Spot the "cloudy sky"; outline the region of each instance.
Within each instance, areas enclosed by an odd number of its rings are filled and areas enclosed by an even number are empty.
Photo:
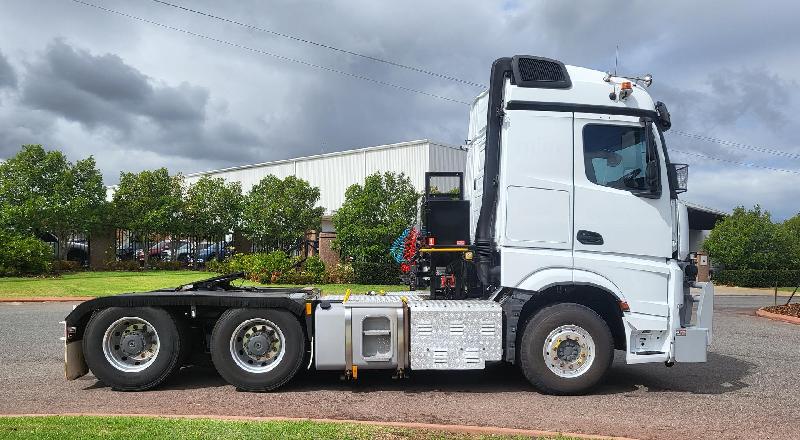
[[[226,44],[95,9],[69,0],[0,0],[0,158],[12,156],[22,144],[39,143],[65,151],[72,161],[93,154],[110,185],[116,182],[120,172],[165,166],[174,172],[189,172],[423,138],[459,145],[467,135],[468,108],[464,105],[420,95],[266,55],[270,53],[463,101],[470,101],[480,88],[391,66],[190,13],[152,1],[86,0],[124,13],[230,43]],[[172,1],[198,10],[274,31],[484,84],[495,57],[531,53],[605,71],[613,68],[615,45],[620,47],[620,72],[655,75],[651,94],[670,105],[674,128],[667,136],[674,160],[691,164],[690,190],[685,199],[719,209],[759,203],[781,220],[800,212],[800,86],[800,35],[797,31],[800,3],[789,1],[670,2],[426,0],[382,1]],[[728,145],[687,137],[687,133],[727,140]],[[752,149],[788,151],[782,156]],[[740,166],[736,162],[757,165],[764,168]]]

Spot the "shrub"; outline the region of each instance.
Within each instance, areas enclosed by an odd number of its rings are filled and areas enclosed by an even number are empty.
[[[53,249],[47,244],[36,238],[9,233],[0,231],[0,272],[0,276],[33,275],[42,274],[50,270],[51,262],[53,255]]]
[[[311,277],[311,282],[319,283],[324,282],[325,278],[326,268],[325,264],[319,256],[314,255],[307,258],[306,259],[303,264],[303,272],[308,273]]]
[[[352,266],[354,270],[354,282],[361,284],[399,284],[401,273],[398,266],[390,256],[381,256],[372,260],[364,260],[358,259],[352,262]]]
[[[106,262],[104,266],[105,270],[112,271],[138,271],[142,269],[142,267],[138,261],[130,260],[126,260],[120,261],[112,260]]]
[[[277,283],[294,284],[309,284],[325,282],[326,278],[326,272],[324,262],[317,256],[312,256],[301,262],[300,257],[290,257],[281,251],[274,251],[269,253],[241,254],[234,255],[223,262],[209,262],[207,266],[208,270],[221,273],[227,273],[244,272],[247,279],[265,284]]]
[[[81,263],[77,261],[63,260],[57,260],[52,263],[51,267],[54,272],[73,272],[78,271],[82,269]]]
[[[156,261],[153,263],[151,263],[151,266],[159,270],[180,270],[185,268],[185,264],[179,261]]]
[[[739,270],[721,270],[714,273],[714,283],[744,287],[772,287],[777,286],[797,286],[800,281],[800,270],[762,270],[743,269]]]
[[[224,274],[236,272],[229,270],[229,264],[227,260],[221,261],[216,259],[212,259],[205,263],[205,268],[207,271],[220,273]]]
[[[350,284],[354,282],[355,278],[354,270],[352,265],[348,263],[340,263],[335,266],[326,269],[324,276],[324,281],[328,283],[345,284]]]
[[[239,254],[235,254],[223,262],[219,262],[207,265],[208,270],[224,273],[244,272],[248,279],[266,284],[279,282],[281,275],[289,271],[296,265],[299,260],[295,258],[290,258],[282,251],[274,251],[269,253]]]

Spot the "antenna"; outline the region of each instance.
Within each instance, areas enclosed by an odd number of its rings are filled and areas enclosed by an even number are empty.
[[[616,45],[615,57],[615,61],[614,76],[618,75],[617,74],[619,57],[619,44]]]

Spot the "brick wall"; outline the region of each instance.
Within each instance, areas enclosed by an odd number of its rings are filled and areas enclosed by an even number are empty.
[[[340,262],[340,257],[337,252],[331,248],[332,241],[336,236],[336,232],[320,232],[318,245],[320,257],[327,267],[333,267]]]

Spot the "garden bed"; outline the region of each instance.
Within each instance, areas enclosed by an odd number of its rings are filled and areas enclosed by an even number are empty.
[[[798,318],[800,318],[800,303],[793,303],[795,304],[783,305],[771,306],[762,308],[767,312],[782,315]]]

